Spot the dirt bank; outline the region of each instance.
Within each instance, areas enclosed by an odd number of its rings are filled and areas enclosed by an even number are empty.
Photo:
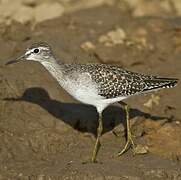
[[[85,63],[89,62],[110,63],[117,64],[131,70],[164,76],[181,78],[181,18],[141,17],[132,17],[114,6],[103,6],[74,12],[55,19],[37,24],[33,30],[27,25],[13,23],[9,26],[2,26],[0,36],[0,112],[0,179],[79,179],[108,179],[112,180],[123,179],[181,179],[181,117],[180,84],[174,89],[163,90],[143,96],[138,96],[131,98],[126,101],[131,107],[130,113],[135,142],[148,147],[150,153],[133,157],[131,150],[119,158],[112,156],[119,151],[125,142],[123,122],[125,118],[123,110],[117,106],[108,107],[104,113],[104,126],[105,130],[101,140],[102,145],[98,157],[99,164],[83,164],[90,156],[95,140],[94,134],[96,130],[97,114],[93,107],[81,104],[72,99],[68,94],[61,89],[57,83],[41,65],[33,62],[24,62],[6,67],[2,65],[8,60],[23,53],[24,48],[36,41],[45,41],[52,45],[57,56],[65,62],[78,62]]]

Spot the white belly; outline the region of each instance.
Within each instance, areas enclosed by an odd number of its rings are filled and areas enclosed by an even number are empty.
[[[99,95],[98,92],[96,85],[90,82],[88,83],[81,84],[81,85],[76,83],[78,82],[71,81],[70,82],[66,82],[63,86],[64,89],[77,100],[83,103],[95,106],[96,107],[98,112],[102,112],[108,105],[109,107],[109,105],[122,100],[126,98],[127,97],[120,97],[111,99],[107,99],[102,96]]]
[[[104,99],[102,96],[98,95],[98,91],[96,85],[93,83],[89,81],[80,81],[78,82],[73,80],[69,80],[63,83],[65,84],[62,84],[62,87],[77,100],[82,102],[86,104],[89,104],[94,105],[96,101],[97,102]]]

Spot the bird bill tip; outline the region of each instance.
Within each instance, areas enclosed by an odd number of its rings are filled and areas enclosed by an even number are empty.
[[[4,64],[7,65],[13,64],[19,61],[17,60],[11,60],[6,63]]]
[[[4,64],[7,65],[8,65],[16,63],[21,61],[25,56],[23,56],[25,55],[21,56],[13,60],[11,60]]]

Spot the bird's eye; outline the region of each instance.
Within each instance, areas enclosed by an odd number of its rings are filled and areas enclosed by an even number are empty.
[[[34,52],[35,53],[39,53],[39,49],[38,48],[34,49],[33,53]]]

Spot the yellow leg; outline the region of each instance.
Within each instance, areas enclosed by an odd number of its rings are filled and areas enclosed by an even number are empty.
[[[94,147],[92,156],[91,160],[94,164],[96,161],[96,157],[101,144],[100,143],[100,138],[102,134],[103,128],[102,117],[102,113],[99,113],[99,121],[98,119],[99,124],[97,130],[97,135],[96,142]]]
[[[124,108],[126,113],[126,121],[127,127],[126,132],[127,136],[126,143],[124,147],[118,154],[118,156],[120,156],[127,151],[130,147],[131,145],[133,149],[134,154],[135,152],[135,145],[133,141],[131,131],[129,117],[129,108],[127,104],[122,102],[120,102],[121,106],[122,104]]]

